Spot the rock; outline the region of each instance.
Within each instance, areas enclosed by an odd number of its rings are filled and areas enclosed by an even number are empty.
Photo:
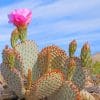
[[[99,93],[100,95],[100,87],[98,86],[94,86],[92,87],[88,87],[84,89],[90,93]]]

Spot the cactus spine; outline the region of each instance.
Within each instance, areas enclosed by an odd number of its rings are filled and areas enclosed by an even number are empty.
[[[69,55],[70,57],[74,57],[74,54],[76,50],[77,46],[76,40],[73,40],[69,45]]]
[[[92,61],[91,54],[90,47],[88,43],[85,43],[82,48],[81,51],[81,55],[80,55],[82,62],[82,66],[84,67],[88,67],[88,68],[92,66]]]

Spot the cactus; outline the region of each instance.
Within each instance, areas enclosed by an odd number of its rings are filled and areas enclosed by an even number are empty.
[[[11,35],[11,45],[14,49],[15,46],[17,41],[18,41],[19,37],[19,33],[17,28],[15,29],[14,29]]]
[[[35,82],[35,84],[33,90],[36,90],[34,91],[31,90],[32,95],[34,95],[35,92],[35,96],[39,98],[37,99],[45,99],[43,98],[47,97],[52,94],[56,92],[60,87],[63,83],[64,81],[64,77],[62,73],[58,70],[51,70],[53,71],[49,71],[47,72]]]
[[[15,49],[19,54],[20,57],[18,58],[22,60],[23,66],[24,75],[27,77],[28,73],[28,69],[31,69],[32,71],[32,67],[34,70],[34,65],[36,64],[38,55],[38,49],[36,44],[35,43],[35,42],[27,40],[25,42],[17,44],[15,47]]]
[[[5,48],[3,51],[2,55],[3,61],[1,69],[1,72],[8,85],[8,86],[12,91],[16,93],[16,94],[20,99],[24,97],[28,89],[29,90],[31,88],[32,82],[32,69],[34,66],[37,60],[38,50],[37,51],[37,46],[34,42],[26,40],[27,38],[27,28],[32,16],[32,12],[30,10],[26,9],[21,9],[13,11],[8,15],[9,21],[9,22],[16,26],[16,30],[15,28],[11,35],[11,43],[12,49],[7,46]],[[27,84],[24,83],[25,79]]]
[[[81,98],[80,93],[77,87],[70,81],[65,81],[59,89],[58,92],[57,90],[55,94],[54,92],[54,94],[49,96],[48,98],[47,96],[47,100],[81,100]]]
[[[22,73],[21,74],[25,75],[27,78],[28,73],[28,69],[31,69],[32,71],[32,67],[34,71],[34,67],[37,61],[38,53],[38,49],[36,44],[34,43],[36,42],[30,41],[26,40],[28,41],[26,41],[22,43],[17,44],[15,47],[16,48],[11,49],[7,47],[6,49],[6,46],[4,50],[3,51],[3,56],[2,54],[3,60],[3,62],[7,63],[9,66],[9,67],[13,67],[13,66],[18,70]]]
[[[70,57],[74,57],[74,54],[76,50],[77,46],[76,40],[73,40],[69,45],[69,55]]]
[[[92,67],[92,58],[91,58],[91,51],[90,51],[90,47],[88,43],[85,43],[83,46],[81,50],[81,54],[80,54],[80,57],[82,62],[82,67],[83,67],[83,70],[85,75],[85,87],[87,83],[88,77],[91,79],[91,74],[90,73],[91,73],[91,67]],[[89,76],[87,77],[87,76]],[[92,80],[91,80],[92,81]]]
[[[75,72],[76,66],[76,61],[75,63],[74,59],[70,59],[68,66],[68,69],[67,80],[71,81]]]
[[[20,57],[19,53],[14,49],[12,49],[7,46],[6,45],[2,53],[3,63],[7,65],[10,69],[16,68],[18,70],[22,73],[23,73],[23,66],[22,59]]]
[[[19,39],[22,41],[20,42],[25,42],[25,41],[27,38],[27,26],[23,26],[25,27],[18,27],[18,30],[20,34],[19,35]]]
[[[69,71],[69,67],[70,67],[69,64],[71,62],[71,60],[74,60],[76,64],[76,67],[74,67],[75,68],[71,80],[80,90],[83,89],[85,83],[85,75],[82,67],[81,60],[78,57],[72,57],[72,58],[69,58],[66,61],[65,65],[67,69],[66,69],[66,71],[65,71],[65,77],[67,79],[68,71]],[[69,66],[69,67],[68,66]]]
[[[23,79],[20,74],[19,71],[14,68],[12,70],[7,66],[8,65],[3,63],[1,67],[1,74],[2,74],[10,89],[10,90],[14,91],[17,96],[19,96],[19,98],[23,98],[25,93],[25,91]]]
[[[3,53],[2,57],[3,59],[3,63],[4,63],[8,64],[11,69],[15,66],[15,58],[16,54],[15,50],[7,48],[9,47],[7,46],[6,45],[5,50],[4,48],[2,55]]]
[[[67,75],[70,76],[68,75],[72,76],[67,78],[72,81],[76,86],[77,84],[77,86],[80,90],[83,89],[85,82],[85,77],[84,72],[82,68],[82,62],[79,58],[74,56],[74,52],[76,51],[77,45],[76,40],[73,40],[69,45],[69,57],[66,61],[65,67],[66,65],[67,68],[65,73],[67,77]],[[70,74],[69,71],[71,70],[74,70],[72,71],[71,72]],[[73,64],[73,68],[71,67]],[[70,75],[71,74],[73,75]],[[69,79],[70,78],[72,79]]]
[[[14,48],[16,45],[19,39],[22,43],[23,42],[26,40],[27,36],[27,27],[26,26],[24,27],[18,27],[15,29],[14,30],[11,35],[11,46]]]
[[[81,51],[81,53],[80,57],[82,61],[82,66],[85,67],[90,68],[92,65],[92,61],[91,54],[90,47],[88,43],[85,43],[82,48]]]
[[[5,78],[7,82],[7,79],[10,80],[8,81],[9,82],[8,87],[10,87],[12,91],[13,90],[19,97],[22,97],[22,95],[24,95],[25,93],[22,93],[22,91],[20,90],[18,91],[17,88],[19,86],[21,88],[23,87],[24,90],[26,91],[26,90],[29,90],[31,88],[31,85],[32,85],[32,67],[34,67],[35,64],[37,60],[37,53],[38,53],[37,46],[34,44],[34,42],[31,41],[25,41],[24,43],[21,43],[15,46],[15,48],[12,49],[11,48],[8,48],[8,46],[5,47],[5,49],[3,50],[2,57],[3,58],[3,66],[5,66],[6,65],[7,66],[2,69],[2,71],[5,71],[6,70],[6,68],[9,68],[7,69],[8,73],[10,73],[10,75],[7,74],[6,72],[5,75],[6,76]],[[12,83],[16,81],[16,79],[18,79],[18,84],[16,83],[16,87],[10,85],[10,82],[12,82]],[[19,79],[18,78],[19,78],[19,77],[17,77],[17,74],[15,72],[13,72],[16,69],[18,73],[20,73],[21,80],[19,81]],[[7,76],[13,76],[8,78]],[[14,76],[15,79],[12,79],[13,77]],[[24,82],[26,80],[26,85]],[[3,73],[3,76],[4,76],[4,73]],[[30,66],[28,67],[28,65]],[[23,79],[23,81],[21,81]],[[22,45],[22,48],[21,48]],[[14,74],[14,75],[11,75]],[[25,50],[27,50],[25,51]],[[33,51],[35,51],[33,52]],[[26,61],[28,61],[26,62]],[[9,72],[9,71],[11,71]],[[24,76],[26,76],[24,77]],[[19,85],[17,86],[17,85]],[[18,92],[20,92],[18,93]],[[29,58],[28,57],[29,57]],[[28,58],[28,59],[27,58]],[[21,82],[20,81],[21,81]],[[13,85],[14,85],[14,84]],[[24,96],[23,97],[24,97]]]
[[[36,61],[38,61],[35,68],[37,69],[35,70],[39,69],[38,70],[37,72],[34,72],[33,76],[34,78],[33,80],[34,80],[38,79],[36,78],[39,77],[43,75],[45,72],[49,70],[49,68],[52,69],[60,69],[61,71],[65,70],[65,69],[64,65],[67,58],[67,56],[65,52],[66,51],[64,51],[57,46],[53,45],[52,46],[48,46],[42,49],[43,50],[39,53],[38,58],[38,60]],[[38,76],[36,77],[34,77],[34,76]]]
[[[10,89],[13,90],[20,99],[24,97],[29,99],[42,100],[79,100],[83,99],[90,100],[90,98],[94,100],[91,95],[86,92],[82,91],[85,81],[85,77],[82,67],[90,67],[91,69],[92,63],[91,54],[89,44],[87,43],[84,44],[81,50],[80,58],[74,56],[77,46],[76,40],[73,40],[69,45],[69,57],[68,59],[67,55],[64,50],[63,50],[57,46],[53,45],[52,46],[48,46],[42,49],[41,52],[38,52],[38,48],[35,42],[28,40],[26,40],[27,36],[27,25],[22,25],[24,26],[17,26],[17,27],[12,33],[11,39],[11,43],[12,49],[7,46],[4,49],[2,54],[3,62],[1,65],[1,72]],[[20,40],[21,42],[17,41]]]

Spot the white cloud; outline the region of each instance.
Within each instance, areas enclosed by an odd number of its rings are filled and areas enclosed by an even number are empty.
[[[69,43],[71,40],[76,39],[78,42],[79,43],[90,41],[91,41],[91,42],[100,40],[99,36],[100,38],[100,33],[97,33],[93,34],[88,34],[90,35],[86,34],[88,35],[80,34],[80,36],[76,36],[72,37],[73,36],[68,37],[64,37],[59,39],[55,39],[47,41],[41,40],[39,43],[39,41],[37,42],[41,45],[48,44],[53,44],[51,43],[55,44],[53,43],[59,44],[63,44],[61,45],[65,44],[64,45]]]
[[[54,17],[65,15],[72,15],[76,13],[83,12],[81,11],[86,11],[93,8],[97,6],[99,6],[100,2],[99,0],[94,0],[96,1],[92,0],[86,0],[82,1],[80,0],[74,1],[70,1],[70,2],[67,0],[59,0],[59,1],[54,3],[50,5],[44,6],[41,7],[41,6],[37,8],[33,9],[35,14],[34,13],[35,16],[33,17],[37,17],[48,18],[54,16],[52,17],[56,16]]]
[[[94,29],[99,29],[100,25],[100,18],[97,19],[84,20],[82,21],[83,20],[75,21],[77,20],[72,21],[66,20],[59,21],[55,23],[50,23],[42,25],[34,26],[30,28],[32,30],[29,31],[29,35],[35,34],[36,32],[37,35],[41,35],[42,32],[42,36],[44,34],[49,37],[50,36],[56,36],[58,33],[58,35],[63,34],[61,35],[73,33],[82,32],[82,33],[85,32],[87,33],[96,30]]]

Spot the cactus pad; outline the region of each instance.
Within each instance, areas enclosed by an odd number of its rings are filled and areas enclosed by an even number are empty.
[[[51,46],[50,46],[43,48],[41,52],[39,53],[37,63],[37,68],[38,66],[37,70],[38,68],[38,73],[35,74],[38,74],[39,72],[39,75],[32,75],[35,76],[40,76],[44,74],[48,69],[48,68],[55,69],[60,69],[61,71],[65,69],[64,65],[67,58],[67,56],[64,50],[63,50],[57,46],[53,45]]]
[[[23,85],[23,80],[19,72],[19,71],[14,68],[11,70],[6,64],[2,64],[1,69],[1,73],[3,76],[8,85],[8,86],[10,89],[11,90],[15,92],[18,97],[19,95],[19,98],[23,98],[23,97],[25,93],[24,84]]]
[[[77,46],[76,40],[73,40],[69,45],[69,55],[70,57],[74,57],[74,54],[76,50]]]
[[[36,91],[32,93],[35,93],[38,98],[41,99],[46,97],[54,93],[56,92],[54,91],[57,91],[60,87],[64,81],[64,77],[62,73],[58,70],[52,70],[54,71],[50,71],[45,74],[41,77],[40,78],[38,81],[37,80],[34,87],[36,88],[34,90]]]
[[[92,61],[91,54],[90,47],[88,43],[85,43],[82,48],[81,51],[80,57],[82,61],[82,67],[86,67],[91,68],[92,66]]]
[[[70,81],[65,81],[61,87],[60,87],[58,91],[55,91],[57,92],[47,98],[47,100],[81,100],[80,93],[77,87]]]
[[[15,61],[16,53],[14,49],[9,49],[8,47],[4,49],[2,54],[3,62],[4,63],[8,64],[9,67],[12,68],[15,66]]]
[[[31,69],[32,71],[32,69],[36,63],[38,55],[38,48],[36,44],[35,43],[35,42],[27,40],[25,42],[21,43],[19,43],[19,44],[15,46],[15,50],[19,53],[20,57],[18,58],[22,59],[23,65],[24,67],[23,68],[25,76],[27,76],[28,72],[28,69]]]
[[[83,89],[85,82],[85,77],[84,72],[82,66],[81,61],[78,57],[74,57],[72,58],[68,58],[66,61],[66,65],[64,66],[69,66],[68,65],[70,60],[70,59],[74,59],[74,60],[76,63],[76,68],[74,74],[73,72],[73,76],[72,80],[75,85],[78,85],[76,86],[80,89]],[[67,67],[66,74],[66,78],[67,80],[68,68],[69,67]]]
[[[23,69],[23,65],[22,60],[18,52],[14,49],[8,48],[8,47],[7,45],[3,51],[2,55],[3,61],[3,63],[7,65],[10,69],[15,68],[21,72],[22,74]]]

